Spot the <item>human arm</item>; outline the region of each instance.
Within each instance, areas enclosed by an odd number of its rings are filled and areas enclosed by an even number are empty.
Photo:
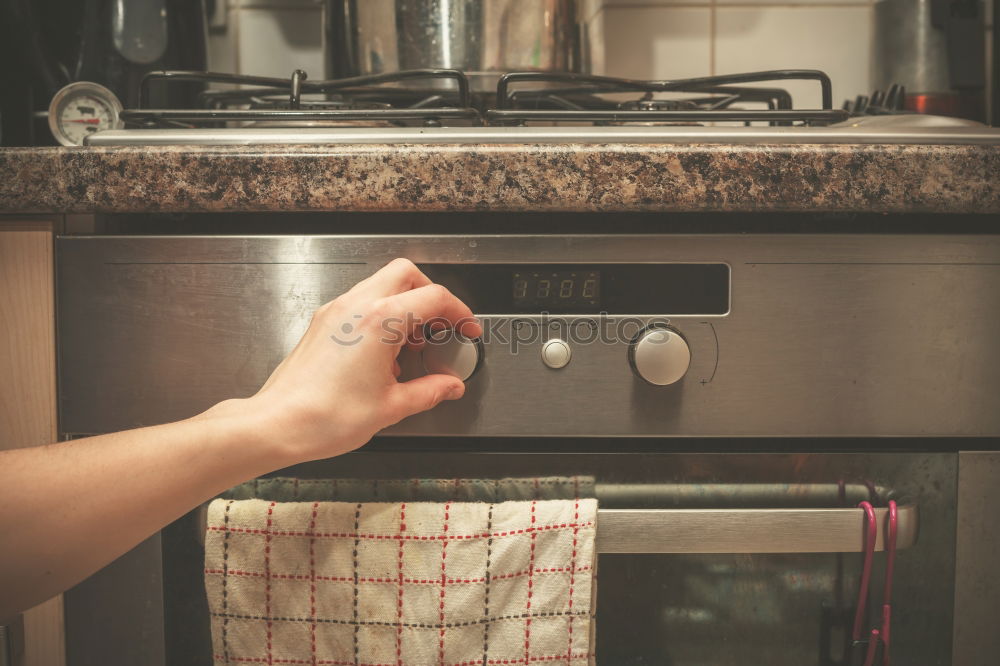
[[[273,470],[301,462],[338,455],[361,446],[384,427],[464,393],[464,384],[452,376],[430,375],[400,384],[396,357],[408,338],[419,338],[421,323],[439,317],[473,338],[482,332],[468,308],[441,286],[433,285],[410,261],[396,260],[340,297],[320,308],[300,342],[253,397],[225,401],[185,421],[43,446],[0,453],[0,617],[22,610],[75,584],[195,506],[234,485]],[[342,336],[345,324],[350,325],[356,344],[340,344],[331,336]],[[393,322],[403,337],[387,335],[386,322]]]

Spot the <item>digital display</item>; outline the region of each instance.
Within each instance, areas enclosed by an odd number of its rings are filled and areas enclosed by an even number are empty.
[[[575,271],[565,270],[561,271],[522,271],[514,272],[512,278],[512,288],[513,304],[517,307],[550,309],[557,310],[585,306],[597,308],[600,304],[600,271]]]
[[[730,294],[730,269],[725,263],[635,263],[544,264],[534,263],[422,263],[418,266],[431,280],[444,285],[478,314],[529,314],[546,312],[560,315],[593,314],[721,315],[729,312]]]

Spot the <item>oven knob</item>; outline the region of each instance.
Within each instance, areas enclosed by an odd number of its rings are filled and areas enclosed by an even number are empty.
[[[428,336],[422,352],[422,358],[424,367],[427,372],[433,374],[448,374],[465,381],[475,373],[483,357],[481,341],[470,339],[450,329],[436,331]]]
[[[690,363],[690,350],[683,337],[674,329],[660,325],[647,327],[636,336],[629,349],[628,358],[635,373],[650,384],[662,386],[672,384],[680,380],[686,372]]]
[[[560,339],[551,339],[543,344],[541,355],[543,363],[548,367],[552,369],[560,369],[566,366],[571,360],[572,353],[571,349],[567,343]]]

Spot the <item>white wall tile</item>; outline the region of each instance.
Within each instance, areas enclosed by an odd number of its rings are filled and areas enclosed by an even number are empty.
[[[239,7],[274,8],[278,9],[304,7],[315,7],[323,4],[323,0],[228,0],[231,7]]]
[[[740,5],[747,5],[764,6],[768,5],[775,6],[777,5],[790,7],[795,6],[808,6],[812,5],[837,6],[843,5],[848,6],[867,6],[878,0],[716,0],[717,6]]]
[[[713,0],[602,0],[603,7],[649,7],[660,6],[683,5],[691,5],[710,4]]]
[[[716,74],[722,74],[746,71],[790,68],[823,70],[832,78],[834,107],[839,108],[844,99],[871,92],[870,62],[873,19],[871,7],[720,7],[716,10],[715,55]],[[820,108],[821,98],[818,85],[814,82],[789,82],[784,85],[792,95],[794,105],[799,108]]]
[[[304,69],[312,79],[324,79],[323,32],[320,10],[286,9],[255,9],[241,8],[234,11],[233,23],[237,23],[238,63],[240,73],[284,77],[289,77],[294,69]]]
[[[605,48],[605,67],[607,75],[643,79],[666,79],[702,76],[710,74],[711,42],[711,12],[709,8],[687,7],[608,7],[603,10]]]
[[[783,6],[806,5],[867,5],[878,0],[599,0],[604,7],[641,7],[664,6],[714,4],[718,6],[733,5],[775,5],[779,4]]]
[[[238,73],[235,33],[231,24],[232,16],[226,15],[223,26],[209,28],[207,42],[207,65],[209,71],[224,73]],[[222,7],[218,11],[227,13],[231,11],[226,7]]]

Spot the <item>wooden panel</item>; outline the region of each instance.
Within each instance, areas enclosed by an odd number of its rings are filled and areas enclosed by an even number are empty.
[[[53,265],[53,221],[44,219],[9,220],[0,217],[0,379],[0,448],[14,448],[49,444],[57,437]],[[60,595],[24,613],[25,651],[25,666],[63,666],[65,662],[62,595]]]
[[[55,354],[52,237],[51,224],[46,222],[10,225],[0,222],[0,377],[5,378],[0,388],[0,448],[14,448],[52,443],[56,437],[55,410]]]

